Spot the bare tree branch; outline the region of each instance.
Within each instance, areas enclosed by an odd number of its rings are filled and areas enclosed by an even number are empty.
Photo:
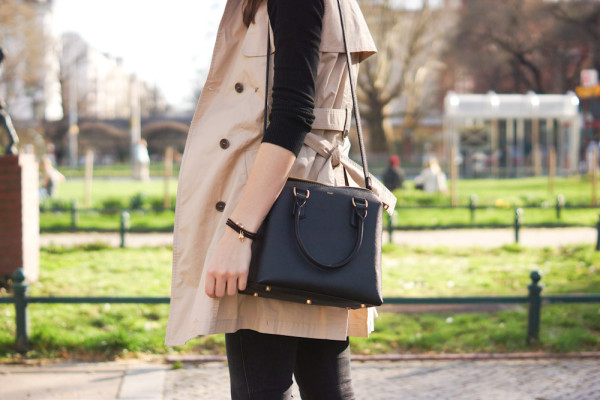
[[[422,8],[416,10],[404,8],[398,5],[399,1],[387,0],[362,0],[360,3],[379,50],[377,57],[366,61],[359,81],[361,106],[367,109],[363,115],[369,126],[371,150],[378,152],[389,152],[389,143],[402,138],[395,137],[388,120],[392,114],[397,115],[393,108],[404,107],[407,116],[406,123],[415,124],[423,116],[423,112],[417,112],[421,105],[429,103],[426,98],[430,97],[437,78],[434,70],[420,69],[434,61],[439,62],[443,50],[448,40],[450,27],[452,23],[452,11],[445,9],[432,9],[425,0]],[[419,69],[429,78],[416,83],[416,77]]]

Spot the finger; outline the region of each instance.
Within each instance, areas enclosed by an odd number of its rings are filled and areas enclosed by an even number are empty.
[[[217,276],[216,278],[215,291],[215,296],[219,298],[223,297],[225,293],[225,289],[227,280],[224,276]]]
[[[227,294],[231,296],[235,295],[237,292],[238,283],[237,285],[238,278],[239,277],[235,276],[230,278],[227,280]]]
[[[239,276],[237,282],[239,291],[240,290],[245,290],[247,286],[247,278],[248,274],[246,273]]]
[[[208,274],[207,275],[205,285],[205,291],[208,296],[212,298],[216,297],[215,296],[215,279],[212,275]]]

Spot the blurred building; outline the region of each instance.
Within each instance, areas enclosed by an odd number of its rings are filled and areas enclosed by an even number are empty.
[[[132,111],[132,103],[138,100],[131,97],[139,95],[140,111],[142,116],[148,116],[163,112],[167,109],[167,104],[164,98],[157,88],[145,82],[139,80],[125,69],[122,59],[100,51],[92,47],[76,33],[64,33],[62,37],[62,52],[60,60],[63,104],[65,104],[65,114],[68,115],[72,108],[76,105],[79,118],[96,119],[114,119],[131,117]],[[70,96],[74,96],[75,102],[70,102]]]
[[[12,3],[5,5],[6,9],[15,13],[15,18],[9,18],[0,25],[0,45],[6,53],[5,65],[0,69],[0,98],[5,100],[12,117],[16,121],[35,121],[58,120],[63,117],[61,100],[59,74],[59,59],[60,43],[53,27],[52,0],[16,0]],[[7,9],[14,6],[15,10]]]
[[[580,101],[573,91],[566,94],[538,94],[531,92],[524,94],[499,94],[492,92],[485,94],[458,94],[450,91],[445,98],[443,161],[448,165],[453,162],[460,166],[461,176],[466,177],[490,176],[495,177],[516,177],[549,174],[551,169],[562,175],[572,175],[578,172],[580,157],[579,153],[581,118],[579,110]],[[452,159],[453,150],[456,158]]]

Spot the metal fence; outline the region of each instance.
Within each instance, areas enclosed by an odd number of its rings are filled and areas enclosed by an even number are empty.
[[[537,270],[530,273],[531,282],[527,287],[528,295],[504,297],[497,296],[481,297],[448,297],[426,298],[414,298],[396,297],[384,298],[384,304],[411,305],[419,304],[440,305],[465,304],[528,304],[528,317],[527,332],[525,337],[527,345],[539,339],[541,309],[542,304],[557,303],[600,303],[600,294],[588,295],[567,295],[541,296],[543,288],[540,284],[541,275]],[[30,344],[28,336],[27,309],[28,304],[96,304],[100,303],[127,304],[169,304],[170,298],[166,297],[30,297],[26,295],[28,287],[25,283],[25,277],[22,270],[18,270],[12,276],[13,297],[0,297],[0,304],[14,304],[15,308],[16,336],[16,348],[19,353],[26,353]]]
[[[557,226],[548,225],[523,224],[524,214],[524,209],[520,207],[515,209],[514,210],[514,216],[512,225],[500,226],[493,226],[496,227],[512,227],[514,230],[515,244],[519,244],[520,232],[523,227],[542,227],[551,228]],[[393,231],[397,230],[400,231],[412,229],[427,228],[431,229],[431,227],[410,227],[395,225],[393,225],[393,220],[391,215],[387,214],[386,230],[388,234],[388,242],[393,244]],[[600,214],[598,221],[595,226],[587,226],[588,227],[595,228],[597,232],[596,249],[598,252],[600,249]],[[451,229],[472,229],[472,226],[464,225],[454,226]],[[397,207],[396,210],[400,209],[418,209],[424,207]],[[473,215],[476,208],[471,208],[471,219],[474,219]],[[426,207],[429,208],[437,208],[441,209],[454,207]],[[573,209],[586,208],[591,208],[589,207],[572,207]],[[558,218],[560,218],[560,211],[557,210]],[[478,226],[475,228],[487,228],[484,226]],[[587,227],[583,224],[578,227]]]
[[[459,224],[452,226],[443,226],[443,228],[448,227],[455,229],[477,227],[481,228],[494,227],[509,227],[515,224],[513,223],[487,225],[485,224],[479,224],[475,225],[477,211],[493,209],[506,211],[507,207],[495,205],[478,205],[477,195],[471,195],[468,205],[455,206],[447,205],[425,205],[403,206],[396,206],[396,210],[433,209],[440,209],[438,210],[451,209],[458,210],[463,209],[469,212],[470,219],[470,223]],[[91,228],[83,229],[80,227],[79,218],[81,214],[93,213],[104,214],[119,214],[119,212],[130,212],[126,209],[80,209],[75,201],[71,201],[68,209],[43,211],[42,213],[54,213],[58,212],[70,214],[70,225],[47,229],[53,231],[116,231],[118,226],[115,218],[115,229],[105,229]],[[521,211],[521,221],[525,209],[542,209],[547,210],[554,209],[557,222],[542,224],[532,224],[526,225],[532,227],[551,227],[584,226],[564,223],[556,225],[561,221],[563,211],[576,210],[598,210],[600,213],[600,207],[580,205],[568,205],[565,200],[564,196],[558,195],[554,204],[542,205],[529,204],[513,209]],[[393,228],[399,230],[408,229],[421,229],[432,228],[428,226],[397,226]],[[142,229],[135,229],[143,232],[164,231],[166,229],[161,229],[144,228]],[[174,207],[167,209],[155,209],[148,211],[149,213],[163,211],[174,211]]]

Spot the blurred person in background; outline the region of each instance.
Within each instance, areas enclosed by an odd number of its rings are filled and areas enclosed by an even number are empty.
[[[440,167],[436,157],[430,157],[425,163],[424,168],[414,180],[415,188],[422,190],[427,193],[446,193],[448,190],[446,176]]]
[[[134,175],[135,178],[140,180],[146,182],[150,180],[149,166],[150,166],[150,159],[146,140],[142,138],[135,148],[135,155],[136,159]]]
[[[42,180],[40,186],[40,199],[48,197],[52,198],[56,196],[60,184],[66,180],[65,176],[56,169],[53,164],[51,158],[47,155],[43,155],[40,161],[40,169],[42,173]]]
[[[400,158],[395,155],[391,155],[388,160],[388,166],[384,172],[382,176],[382,180],[386,187],[391,191],[403,188],[403,183],[405,178],[405,174],[403,170],[400,166]]]

